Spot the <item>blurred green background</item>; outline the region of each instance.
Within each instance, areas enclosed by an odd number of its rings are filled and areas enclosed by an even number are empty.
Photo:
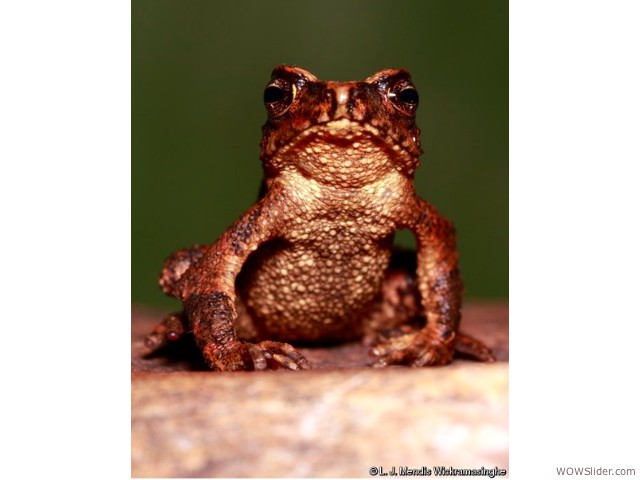
[[[281,63],[301,65],[323,80],[361,80],[383,67],[401,67],[410,71],[421,98],[418,116],[424,153],[416,179],[416,190],[456,223],[466,298],[506,298],[508,294],[508,2],[504,0],[429,1],[349,0],[286,1],[132,0],[132,302],[176,309],[178,301],[162,296],[156,280],[163,261],[172,251],[198,243],[211,243],[256,200],[261,174],[259,155],[260,127],[266,119],[261,97],[273,67]],[[414,244],[409,232],[402,232],[397,241],[403,245]]]

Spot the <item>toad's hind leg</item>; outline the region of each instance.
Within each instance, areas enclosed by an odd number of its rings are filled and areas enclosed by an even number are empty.
[[[178,297],[178,285],[180,280],[190,267],[202,258],[208,247],[196,245],[190,248],[179,250],[170,255],[165,261],[158,280],[161,290],[168,296]]]
[[[159,279],[159,285],[163,292],[169,296],[177,297],[178,284],[185,272],[203,256],[208,247],[196,245],[190,248],[177,251],[165,260]],[[151,354],[161,349],[170,343],[178,341],[184,334],[192,330],[185,312],[177,312],[169,315],[146,336],[144,341],[145,349],[145,355]],[[256,335],[251,319],[244,305],[238,300],[236,305],[237,313],[236,327],[239,338],[246,340],[253,340]]]
[[[146,350],[144,355],[148,355],[159,350],[171,342],[178,341],[188,329],[188,322],[183,311],[168,315],[161,323],[156,326],[152,332],[145,337],[144,344]]]
[[[173,313],[169,315],[160,323],[144,338],[145,356],[155,353],[171,343],[174,343],[181,339],[185,333],[192,332],[188,319],[184,311]],[[236,330],[239,338],[243,340],[255,340],[257,336],[254,326],[244,304],[239,301],[236,304],[237,315],[236,324]]]
[[[380,293],[376,298],[364,323],[365,343],[372,346],[382,332],[388,332],[425,320],[419,318],[421,311],[420,297],[416,281],[416,257],[415,252],[402,250],[394,250],[390,263],[385,275]]]
[[[455,345],[456,353],[473,358],[480,361],[487,362],[493,362],[497,360],[491,349],[482,342],[462,332],[458,332],[456,338],[456,343]]]
[[[207,247],[196,245],[190,248],[181,250],[175,252],[165,260],[163,267],[158,280],[160,288],[166,295],[170,296],[177,297],[177,293],[178,283],[186,271],[202,257]],[[154,328],[152,332],[145,337],[144,343],[146,351],[146,355],[153,353],[170,343],[179,340],[185,332],[189,331],[189,326],[188,321],[184,312],[177,312],[169,315],[159,324]]]
[[[386,273],[380,295],[376,299],[370,314],[365,322],[365,343],[371,347],[371,352],[378,357],[393,357],[403,355],[417,334],[425,324],[425,320],[416,275],[416,253],[408,250],[394,250],[389,267]],[[480,341],[458,330],[455,340],[455,351],[458,355],[486,362],[495,361],[495,357],[489,348]],[[395,363],[405,363],[403,360]]]

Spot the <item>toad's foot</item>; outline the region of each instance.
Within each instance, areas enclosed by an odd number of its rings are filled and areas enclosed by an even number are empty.
[[[236,341],[230,345],[226,345],[222,348],[216,345],[208,345],[203,348],[203,355],[212,370],[222,371],[282,369],[293,370],[310,370],[311,366],[307,359],[289,344],[266,340],[259,343]]]
[[[456,341],[455,348],[456,352],[468,357],[475,359],[482,362],[495,362],[496,358],[491,349],[482,342],[462,332],[458,332],[456,336]]]
[[[145,350],[144,355],[149,355],[159,350],[163,347],[171,342],[179,340],[186,330],[187,321],[183,313],[173,313],[166,317],[162,323],[158,324],[150,334],[145,337],[144,344]]]
[[[377,343],[371,348],[371,353],[377,358],[371,365],[376,368],[385,367],[391,365],[405,365],[415,367],[421,367],[431,365],[446,365],[452,362],[453,356],[453,345],[428,335],[424,330],[409,332],[399,329],[386,336],[380,336]]]
[[[378,368],[393,365],[405,365],[416,367],[446,365],[452,362],[454,351],[485,362],[495,361],[492,351],[481,342],[463,333],[458,333],[453,340],[445,341],[432,335],[426,331],[404,326],[379,335],[375,344],[370,351],[376,358],[371,365]]]

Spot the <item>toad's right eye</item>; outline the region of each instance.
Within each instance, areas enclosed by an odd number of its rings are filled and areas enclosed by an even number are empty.
[[[267,105],[276,103],[284,99],[285,93],[282,88],[276,85],[268,85],[264,92],[264,101]]]
[[[269,115],[276,118],[286,112],[291,105],[295,97],[296,91],[295,85],[282,80],[276,80],[268,85],[265,89],[263,99]]]

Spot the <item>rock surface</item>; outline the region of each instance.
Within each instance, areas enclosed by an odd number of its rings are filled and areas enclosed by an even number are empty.
[[[464,308],[463,330],[483,340],[494,349],[500,361],[488,365],[459,359],[447,367],[416,369],[394,367],[380,370],[365,368],[369,359],[365,348],[357,343],[325,348],[300,348],[314,366],[313,371],[295,372],[280,371],[266,372],[216,373],[204,371],[196,350],[187,342],[179,349],[151,358],[141,358],[142,340],[163,315],[134,308],[132,319],[132,477],[370,477],[370,469],[454,467],[459,468],[508,468],[508,305],[475,303]]]

